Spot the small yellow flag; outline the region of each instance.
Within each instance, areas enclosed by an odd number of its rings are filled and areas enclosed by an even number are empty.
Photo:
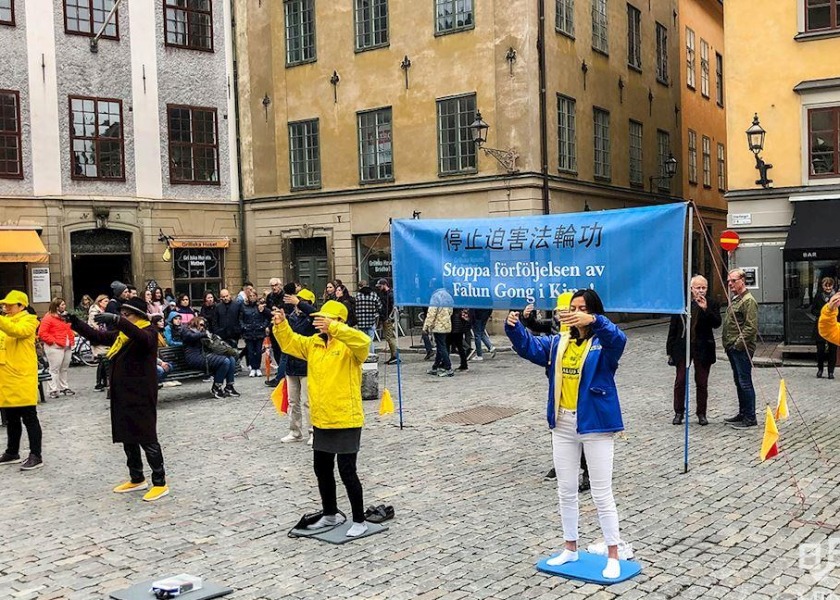
[[[771,410],[768,405],[766,408],[765,426],[765,430],[760,453],[760,459],[763,461],[769,458],[776,456],[779,452],[777,443],[779,439],[779,433]]]
[[[280,382],[274,389],[271,394],[271,399],[279,415],[284,416],[288,413],[288,396],[285,377]]]
[[[787,397],[785,380],[781,378],[780,383],[777,405],[775,412],[775,420],[786,420],[789,416],[786,395]]]
[[[394,414],[394,404],[392,400],[391,395],[387,388],[383,390],[383,391],[379,408],[379,415]]]

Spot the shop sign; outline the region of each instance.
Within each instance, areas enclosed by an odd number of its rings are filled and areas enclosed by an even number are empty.
[[[47,303],[51,301],[51,296],[50,271],[49,267],[33,267],[31,270],[32,289],[31,300],[32,303]]]

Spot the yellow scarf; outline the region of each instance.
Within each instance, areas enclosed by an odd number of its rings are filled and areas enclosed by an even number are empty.
[[[107,353],[105,358],[111,358],[118,353],[129,339],[126,333],[120,332],[118,337]],[[137,328],[142,329],[151,326],[150,321],[143,319],[138,319],[134,324]]]

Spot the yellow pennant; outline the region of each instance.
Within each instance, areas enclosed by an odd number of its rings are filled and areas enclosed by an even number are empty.
[[[271,399],[279,415],[284,416],[288,413],[288,396],[285,377],[280,382],[274,389],[271,394]]]
[[[379,408],[379,415],[394,414],[394,404],[390,392],[386,387],[383,391]]]
[[[760,460],[764,461],[777,455],[779,451],[778,448],[779,433],[771,410],[767,405],[765,419],[765,430],[760,452]]]
[[[787,397],[785,380],[781,378],[780,383],[777,405],[775,412],[775,420],[786,420],[789,416],[789,414],[786,397]]]

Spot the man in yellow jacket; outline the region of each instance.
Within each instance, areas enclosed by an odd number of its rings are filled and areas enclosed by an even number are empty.
[[[829,342],[836,345],[840,345],[840,323],[838,323],[838,309],[840,309],[840,293],[835,293],[823,307],[820,314],[818,324],[818,331],[820,336]],[[833,378],[833,374],[829,374],[829,378]]]
[[[34,470],[43,466],[41,443],[42,434],[36,407],[38,400],[38,365],[35,344],[38,319],[27,311],[28,297],[24,292],[12,291],[0,301],[4,313],[0,317],[0,408],[4,411],[7,422],[7,448],[0,458],[0,466],[21,463],[20,448],[22,425],[26,427],[30,449],[29,457],[19,468],[24,471]]]
[[[361,368],[367,357],[371,341],[367,334],[346,325],[347,307],[336,301],[327,301],[319,311],[312,314],[314,327],[321,333],[307,337],[295,333],[286,319],[284,311],[278,307],[273,310],[273,334],[283,352],[306,361],[311,423],[313,427],[313,451],[314,467],[322,503],[322,517],[309,528],[317,529],[339,525],[343,521],[338,514],[334,465],[337,457],[338,469],[351,505],[353,522],[347,533],[347,537],[356,537],[366,532],[362,486],[356,471],[356,463],[364,417],[361,394]]]

